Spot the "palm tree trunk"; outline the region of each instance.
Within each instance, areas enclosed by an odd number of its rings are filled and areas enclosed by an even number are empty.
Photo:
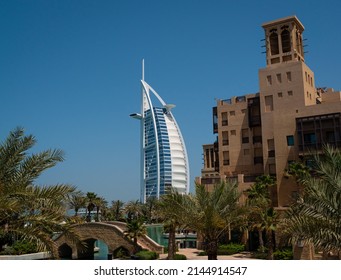
[[[206,249],[208,257],[208,260],[217,260],[217,253],[218,247],[217,240],[212,240],[208,242],[207,245]]]
[[[249,233],[248,229],[244,229],[242,233],[241,242],[245,247],[246,250],[249,250]]]
[[[175,258],[176,250],[176,242],[175,233],[175,229],[174,225],[171,225],[169,228],[168,248],[168,258],[169,260],[173,260]]]
[[[137,239],[135,236],[133,239],[134,246],[134,250],[133,254],[136,254],[138,252],[138,248]]]
[[[274,247],[272,235],[272,230],[267,230],[266,233],[267,242],[267,246],[268,250],[267,257],[268,260],[272,260],[274,259],[273,255]]]
[[[259,245],[259,249],[263,254],[264,252],[264,244],[263,237],[263,233],[262,229],[258,228],[257,231],[258,231]]]

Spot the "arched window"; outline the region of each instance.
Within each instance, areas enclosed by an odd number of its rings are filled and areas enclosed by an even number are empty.
[[[282,47],[282,51],[283,53],[290,52],[291,50],[290,33],[287,29],[286,29],[282,31],[281,35]]]
[[[275,55],[279,54],[279,49],[278,36],[276,32],[272,32],[269,38],[270,38],[270,45],[271,55]]]

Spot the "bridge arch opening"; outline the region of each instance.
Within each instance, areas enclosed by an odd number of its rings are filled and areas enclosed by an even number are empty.
[[[82,242],[86,243],[86,248],[82,247],[83,248],[78,248],[77,252],[78,254],[78,259],[103,260],[108,258],[108,254],[109,250],[108,251],[108,246],[104,240],[92,238],[87,238],[89,239],[82,240]]]
[[[72,249],[68,244],[64,243],[60,246],[59,245],[58,252],[59,258],[64,259],[72,259]]]

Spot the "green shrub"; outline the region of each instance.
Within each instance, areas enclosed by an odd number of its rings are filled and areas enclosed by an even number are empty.
[[[218,255],[231,255],[236,254],[245,250],[245,246],[242,244],[232,243],[231,243],[224,245],[220,245],[218,248]]]
[[[17,240],[12,246],[12,247],[17,253],[18,254],[24,254],[35,253],[38,251],[37,248],[36,244],[33,243],[25,240]]]
[[[154,260],[159,258],[159,254],[153,251],[147,251],[143,250],[135,254],[136,257],[138,257],[138,259],[143,260]]]
[[[34,243],[24,240],[18,240],[13,243],[12,246],[7,247],[2,251],[0,253],[2,255],[18,255],[34,253],[38,252],[37,247]]]
[[[187,260],[187,257],[185,255],[179,254],[175,254],[174,260]]]
[[[251,258],[260,259],[265,259],[263,260],[267,259],[267,252],[255,251],[256,252],[252,252],[251,256],[253,257]]]
[[[291,248],[284,248],[280,250],[279,249],[274,252],[274,259],[277,260],[292,260],[293,258],[293,253]]]

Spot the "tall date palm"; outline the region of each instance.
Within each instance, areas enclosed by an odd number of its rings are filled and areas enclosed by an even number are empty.
[[[301,239],[310,241],[318,248],[326,252],[331,251],[337,251],[340,255],[341,247],[341,151],[330,146],[324,146],[322,154],[314,156],[313,175],[301,178],[300,183],[304,185],[303,193],[296,203],[291,208],[288,217],[285,221],[286,226],[289,232],[297,239]]]
[[[0,144],[0,248],[0,252],[4,245],[9,244],[14,237],[28,240],[37,244],[39,249],[45,249],[50,250],[53,255],[56,256],[56,249],[52,237],[53,232],[64,232],[72,234],[67,225],[61,222],[67,220],[66,213],[66,204],[69,197],[75,190],[74,186],[60,184],[49,186],[37,186],[35,183],[36,179],[47,169],[52,167],[63,160],[63,152],[59,150],[48,150],[33,154],[28,152],[36,143],[35,138],[31,135],[25,136],[23,128],[17,128],[10,132],[6,140]]]
[[[216,260],[217,258],[218,242],[220,237],[235,224],[238,223],[241,218],[241,209],[238,203],[240,195],[238,188],[237,182],[227,181],[229,182],[222,182],[214,187],[212,191],[208,191],[203,185],[196,185],[196,193],[191,198],[187,204],[188,218],[188,223],[189,227],[194,229],[201,234],[206,245],[206,250],[209,260]]]

